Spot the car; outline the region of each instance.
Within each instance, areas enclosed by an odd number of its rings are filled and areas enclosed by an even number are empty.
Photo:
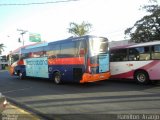
[[[0,93],[0,113],[1,113],[5,110],[7,103],[6,97]]]

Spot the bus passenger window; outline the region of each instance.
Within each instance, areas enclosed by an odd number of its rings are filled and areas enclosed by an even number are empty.
[[[139,53],[137,49],[135,48],[130,48],[129,51],[129,61],[134,61],[139,60]]]
[[[129,61],[133,61],[136,60],[136,56],[134,55],[129,55]]]
[[[29,55],[31,54],[27,53],[24,53],[21,55],[21,59],[25,59],[31,57]]]
[[[138,54],[138,59],[141,60],[150,60],[150,51],[149,46],[144,46],[146,47],[137,47],[136,49],[139,55]]]
[[[60,45],[58,44],[53,44],[49,46],[48,49],[47,51],[46,49],[46,56],[49,58],[57,58],[60,53]]]
[[[75,57],[83,57],[86,53],[87,50],[86,50],[85,46],[84,41],[76,41],[76,45],[75,50],[76,52]]]
[[[48,51],[46,52],[46,56],[49,58],[55,58],[57,56],[55,55],[54,54],[53,49],[52,51]]]
[[[44,51],[39,51],[41,52],[33,52],[32,55],[33,58],[42,57],[44,55]]]
[[[127,55],[127,49],[121,49],[117,50],[111,50],[110,58],[112,58],[109,60],[114,61],[124,61],[128,60]]]
[[[150,59],[150,55],[148,54],[140,54],[140,60],[149,60]]]
[[[152,46],[152,59],[160,59],[160,45],[155,45],[157,46]]]
[[[75,43],[74,42],[70,42],[70,43],[61,44],[61,48],[60,53],[61,54],[60,57],[64,58],[67,57],[65,58],[75,57],[76,52],[75,47]]]

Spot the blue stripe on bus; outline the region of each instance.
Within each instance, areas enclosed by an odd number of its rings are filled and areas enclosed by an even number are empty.
[[[27,49],[35,48],[39,47],[48,46],[48,43],[40,43],[42,44],[38,44],[33,46],[29,46],[24,49]]]

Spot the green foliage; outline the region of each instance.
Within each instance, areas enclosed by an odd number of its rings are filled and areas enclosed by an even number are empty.
[[[89,34],[89,31],[92,26],[90,23],[87,23],[83,21],[81,24],[79,24],[72,22],[70,24],[70,28],[68,28],[68,32],[74,35],[75,36],[82,36],[87,34],[88,32]]]
[[[128,27],[125,31],[125,35],[127,36],[127,35],[132,39],[130,39],[131,41],[139,43],[140,42],[147,42],[156,40],[160,40],[160,6],[158,6],[158,3],[154,0],[154,4],[150,5],[143,6],[142,9],[145,9],[148,13],[149,11],[150,15],[147,15],[145,16],[141,19],[136,22],[133,27],[129,28]]]

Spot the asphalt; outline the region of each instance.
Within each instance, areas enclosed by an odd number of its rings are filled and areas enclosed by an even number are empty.
[[[42,120],[42,118],[41,118],[35,114],[31,112],[26,110],[27,109],[23,109],[23,108],[18,106],[17,103],[15,105],[14,102],[12,104],[11,100],[7,100],[7,104],[3,112],[1,113],[0,114],[0,120]],[[5,70],[0,70],[0,72],[3,72],[7,70]]]

